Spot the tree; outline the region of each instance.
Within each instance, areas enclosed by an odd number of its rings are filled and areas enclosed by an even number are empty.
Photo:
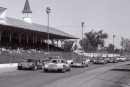
[[[123,39],[123,42],[122,40],[120,45],[122,46],[123,44],[124,49],[126,52],[130,52],[130,40],[128,39]]]
[[[65,41],[65,43],[61,46],[63,47],[65,52],[69,52],[73,50],[77,49],[77,44],[73,42],[75,41]]]
[[[107,50],[109,53],[113,53],[114,51],[115,46],[113,44],[109,44]]]
[[[99,46],[102,47],[104,46],[105,42],[104,40],[108,38],[108,34],[103,32],[103,30],[95,31],[94,32],[94,28],[93,30],[89,31],[91,32],[85,33],[85,37],[79,41],[79,43],[83,50],[87,52],[92,51],[96,51]]]
[[[115,51],[116,54],[120,54],[120,49],[116,48]]]

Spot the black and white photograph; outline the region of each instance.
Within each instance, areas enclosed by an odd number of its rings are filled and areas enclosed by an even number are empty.
[[[130,0],[0,0],[0,87],[130,87]]]

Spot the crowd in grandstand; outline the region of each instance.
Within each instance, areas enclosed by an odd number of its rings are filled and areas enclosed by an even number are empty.
[[[23,50],[27,50],[28,53],[37,52],[43,51],[47,51],[48,47],[48,44],[44,42],[42,42],[42,45],[40,42],[34,43],[30,42],[32,41],[28,42],[28,45],[26,41],[21,41],[21,43],[18,43],[18,40],[12,39],[12,41],[10,42],[6,42],[9,40],[5,39],[7,40],[3,40],[1,43],[1,49],[2,51],[6,51],[10,53],[21,53],[25,51]],[[63,49],[59,47],[57,47],[51,44],[49,44],[49,51],[63,51]]]

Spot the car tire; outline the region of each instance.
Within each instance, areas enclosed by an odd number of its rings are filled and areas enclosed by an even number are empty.
[[[61,71],[63,73],[67,72],[66,71],[64,66]]]
[[[71,71],[71,68],[69,66],[68,71]]]
[[[20,66],[17,67],[18,70],[22,70],[22,67]]]
[[[42,65],[41,69],[43,69],[45,67]]]
[[[89,66],[89,62],[86,66],[88,67]]]
[[[39,68],[37,66],[34,66],[33,70],[35,71]]]
[[[93,64],[96,64],[94,61]]]
[[[48,69],[44,69],[44,72],[48,72]]]

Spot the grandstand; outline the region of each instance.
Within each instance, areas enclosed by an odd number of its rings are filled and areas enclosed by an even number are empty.
[[[25,20],[19,20],[14,18],[6,17],[6,10],[7,8],[0,7],[0,47],[1,51],[0,58],[0,63],[17,62],[19,62],[27,58],[42,58],[46,57],[47,45],[47,34],[48,36],[47,29],[49,27],[41,25],[32,22],[31,19],[31,14],[32,12],[30,8],[29,2],[30,1],[26,0],[24,8],[22,12],[23,14],[23,19]],[[57,29],[50,27],[49,28],[49,38],[52,43],[50,44],[49,45],[49,50],[53,52],[50,52],[50,55],[55,55],[63,56],[67,58],[71,58],[72,54],[68,53],[69,54],[62,52],[65,50],[58,46],[58,42],[61,41],[61,42],[64,41],[72,39],[74,40],[79,38],[76,37],[71,35]],[[57,44],[53,43],[56,42],[57,40]]]

